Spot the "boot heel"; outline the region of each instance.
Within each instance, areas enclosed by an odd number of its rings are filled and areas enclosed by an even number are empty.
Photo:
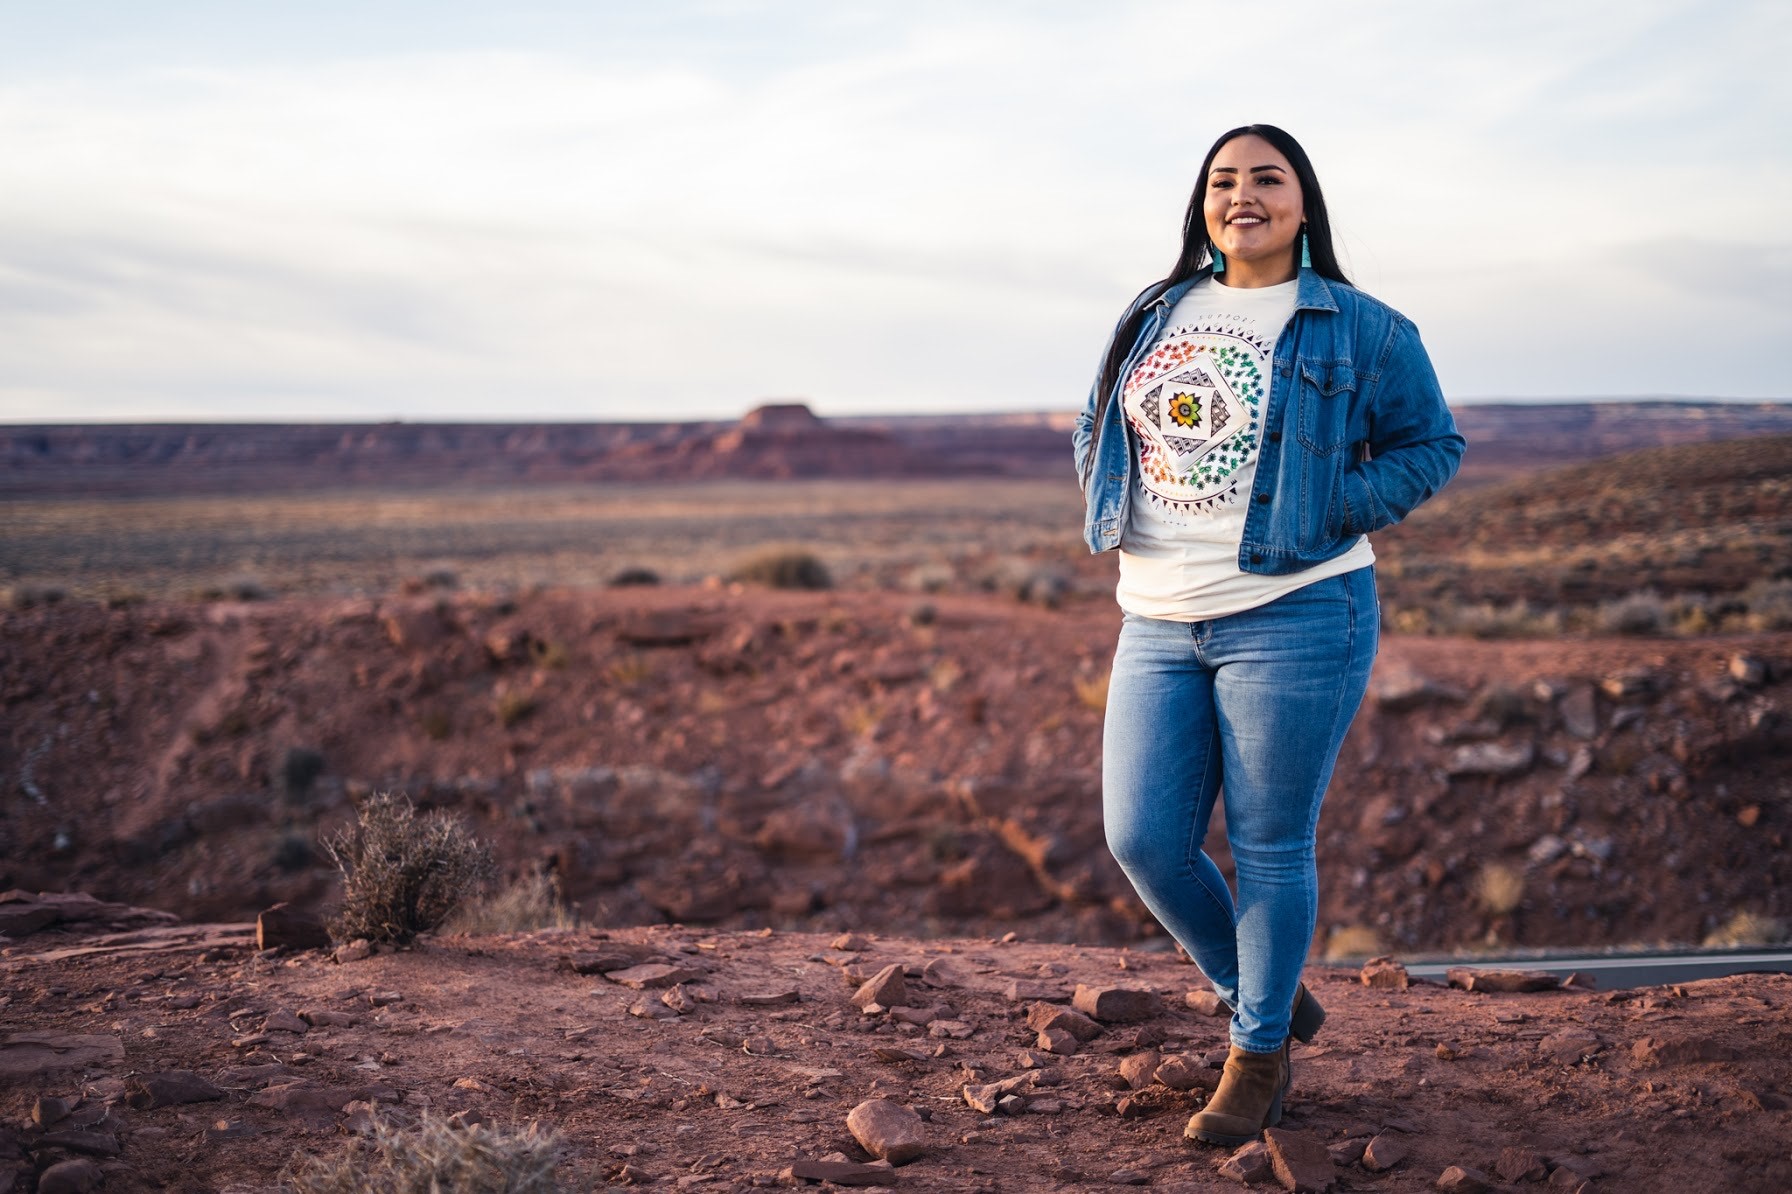
[[[1303,983],[1298,987],[1296,1001],[1290,1017],[1290,1035],[1304,1043],[1310,1042],[1326,1020],[1326,1013]]]

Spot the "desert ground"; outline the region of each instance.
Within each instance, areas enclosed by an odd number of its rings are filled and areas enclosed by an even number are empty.
[[[1114,634],[1112,562],[1080,548],[1078,496],[1061,479],[836,478],[212,495],[17,498],[0,528],[0,760],[0,911],[13,907],[0,1004],[0,1190],[91,1144],[109,1189],[271,1189],[292,1158],[340,1149],[379,1116],[460,1111],[561,1132],[569,1189],[609,1183],[734,1190],[774,1182],[796,1160],[871,1161],[844,1116],[876,1094],[928,1111],[924,1159],[863,1178],[919,1189],[1234,1188],[1213,1157],[1178,1140],[1223,1027],[1183,1001],[1201,982],[1131,894],[1101,838],[1098,745]],[[1331,1149],[1337,1189],[1421,1189],[1462,1165],[1496,1185],[1538,1180],[1602,1190],[1784,1188],[1788,1157],[1786,984],[1765,975],[1645,991],[1516,993],[1365,986],[1356,969],[1366,957],[1786,940],[1792,638],[1792,440],[1682,446],[1483,481],[1376,539],[1385,631],[1371,692],[1346,743],[1320,826],[1322,900],[1309,977],[1335,1014],[1322,1039],[1298,1049],[1289,1125]],[[380,791],[459,818],[496,852],[500,885],[545,884],[564,927],[452,926],[405,949],[340,961],[329,950],[251,950],[251,922],[274,903],[328,915],[341,883],[322,845]],[[1153,1015],[1111,1025],[1069,1054],[1037,1054],[1036,1009],[1105,983],[1151,989]],[[908,969],[913,1000],[867,1015],[849,1001],[857,979],[895,962]],[[163,1107],[131,1083],[161,1071],[197,1072],[220,1096]],[[1189,1058],[1190,1086],[1122,1082],[1120,1062],[1152,1052]],[[604,962],[692,968],[675,997],[609,980]],[[78,1129],[112,1140],[53,1144],[37,1099],[72,1099]],[[1020,1076],[1015,1115],[978,1113],[963,1091]],[[35,893],[87,893],[104,912],[42,919]],[[1374,1136],[1404,1159],[1373,1170],[1350,1150]],[[60,1051],[32,1035],[106,1038]],[[1228,866],[1220,822],[1208,846]]]

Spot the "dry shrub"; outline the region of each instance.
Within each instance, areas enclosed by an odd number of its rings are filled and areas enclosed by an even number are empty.
[[[771,550],[748,558],[737,565],[727,578],[734,581],[762,584],[777,589],[804,590],[825,590],[832,587],[832,577],[824,563],[812,553],[798,550]]]
[[[632,566],[624,568],[611,576],[607,583],[611,587],[635,587],[656,586],[662,582],[658,573],[645,567]]]
[[[1495,916],[1507,915],[1519,907],[1524,895],[1525,882],[1522,872],[1500,863],[1488,863],[1481,868],[1474,883],[1474,894],[1485,910]]]
[[[463,899],[482,889],[491,879],[495,868],[489,848],[475,838],[458,816],[438,811],[420,816],[404,794],[374,793],[359,807],[357,825],[323,841],[325,850],[344,876],[343,906],[330,925],[331,936],[339,942],[361,938],[402,943],[441,925]]]
[[[1600,633],[1637,636],[1649,636],[1662,634],[1669,628],[1672,618],[1668,602],[1653,590],[1645,590],[1601,603],[1595,614],[1595,624]]]
[[[1747,911],[1736,914],[1727,922],[1707,935],[1703,942],[1704,947],[1768,946],[1781,944],[1788,939],[1785,923],[1773,917]]]
[[[632,654],[620,657],[608,664],[604,670],[604,674],[611,683],[621,687],[632,686],[643,682],[650,678],[653,672],[652,663],[642,654]]]
[[[2,591],[5,607],[20,610],[57,604],[69,598],[67,590],[57,585],[28,583],[11,586]]]
[[[495,893],[462,904],[445,923],[446,931],[473,936],[532,931],[543,929],[569,929],[577,926],[577,918],[562,902],[558,881],[552,876],[536,869]]]
[[[1536,607],[1523,599],[1504,605],[1488,602],[1438,611],[1434,616],[1434,623],[1442,633],[1464,635],[1484,639],[1554,637],[1560,633],[1562,626],[1561,611]]]
[[[1762,632],[1792,629],[1792,579],[1756,580],[1740,593],[1741,600],[1747,605],[1746,625],[1751,631]]]
[[[401,1127],[382,1117],[374,1119],[372,1133],[334,1157],[322,1158],[301,1153],[282,1186],[301,1194],[356,1194],[368,1190],[391,1194],[553,1194],[561,1188],[556,1176],[558,1135],[532,1122],[518,1132],[479,1124],[463,1128],[426,1114],[414,1127]]]
[[[1371,927],[1358,924],[1334,926],[1328,934],[1323,956],[1327,962],[1335,962],[1346,959],[1375,957],[1384,951],[1378,935]]]
[[[565,668],[570,658],[567,649],[557,642],[532,638],[529,642],[529,652],[533,663],[538,667],[549,670],[561,670]]]
[[[1073,677],[1073,686],[1080,703],[1099,712],[1105,711],[1112,672],[1105,672],[1096,677]]]

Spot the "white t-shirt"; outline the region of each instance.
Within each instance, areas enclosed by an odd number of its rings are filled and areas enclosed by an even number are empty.
[[[1266,412],[1276,340],[1294,313],[1299,280],[1262,288],[1231,288],[1208,278],[1196,283],[1175,306],[1157,343],[1124,381],[1122,407],[1139,448],[1139,465],[1119,554],[1118,604],[1127,612],[1174,621],[1206,620],[1260,606],[1303,586],[1374,563],[1373,550],[1365,536],[1338,557],[1289,576],[1261,576],[1240,570],[1238,558]]]

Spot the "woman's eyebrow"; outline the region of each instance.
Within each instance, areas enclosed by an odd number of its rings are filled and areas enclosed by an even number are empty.
[[[1265,171],[1285,172],[1282,166],[1274,164],[1266,164],[1251,167],[1250,172],[1254,174]],[[1209,174],[1218,174],[1222,173],[1233,174],[1238,173],[1237,167],[1214,167]]]

